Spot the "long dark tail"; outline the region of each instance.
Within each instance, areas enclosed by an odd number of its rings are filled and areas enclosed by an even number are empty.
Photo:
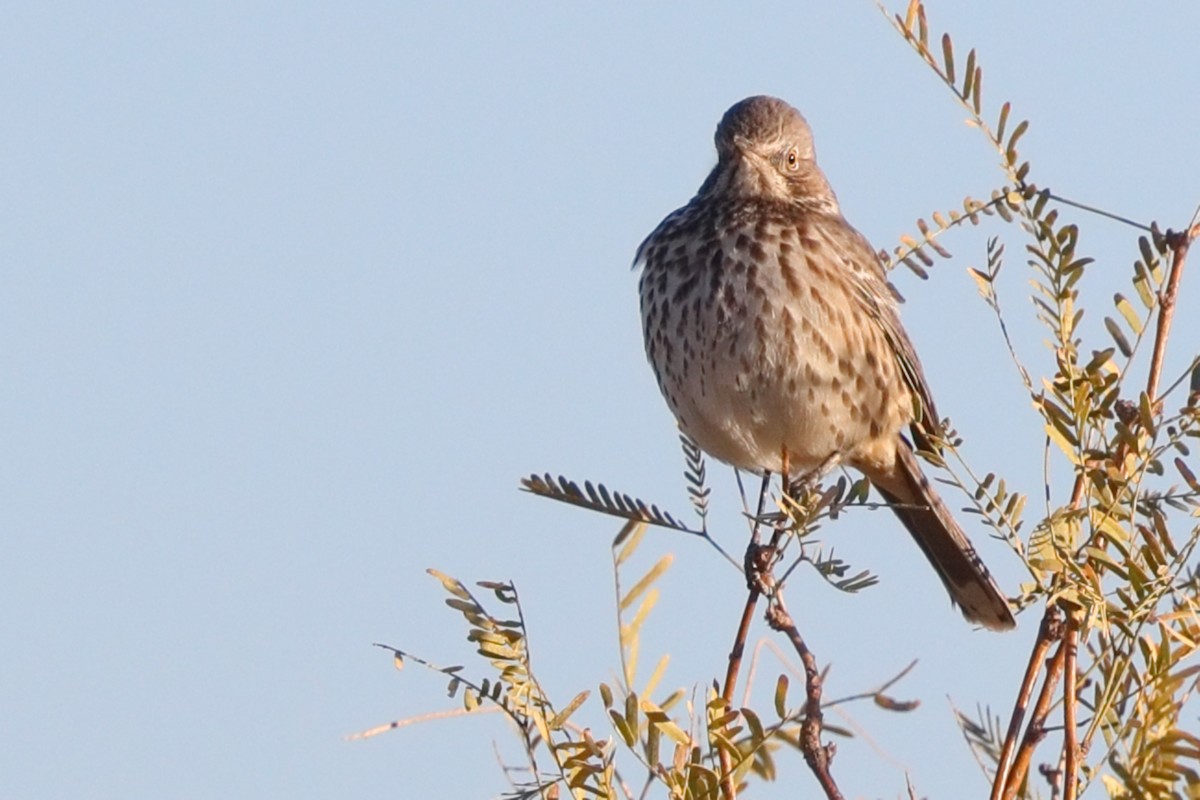
[[[1015,627],[1015,621],[1007,602],[963,530],[957,523],[922,471],[916,457],[908,443],[902,440],[897,452],[895,468],[890,475],[870,475],[871,480],[911,534],[944,583],[953,603],[959,607],[966,619],[992,630],[1007,630]]]

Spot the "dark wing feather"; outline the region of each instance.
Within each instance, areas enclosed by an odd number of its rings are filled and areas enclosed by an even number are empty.
[[[930,432],[938,436],[941,423],[920,362],[913,345],[900,321],[894,289],[887,280],[886,271],[876,252],[865,237],[838,215],[836,221],[845,235],[828,237],[839,247],[840,255],[848,273],[854,277],[856,288],[855,297],[863,306],[869,317],[879,325],[895,357],[901,376],[917,400],[911,432],[917,449],[936,449],[930,439]]]

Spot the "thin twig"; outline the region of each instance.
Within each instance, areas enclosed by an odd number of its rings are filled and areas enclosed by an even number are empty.
[[[828,800],[844,800],[842,795],[830,771],[830,763],[836,751],[834,744],[822,745],[821,736],[823,717],[821,705],[822,680],[815,657],[805,642],[786,608],[781,594],[774,594],[767,611],[767,621],[770,628],[784,633],[792,644],[804,666],[806,685],[805,717],[801,725],[800,744],[806,761],[818,780]]]
[[[998,800],[1004,793],[1013,754],[1033,689],[1048,651],[1055,638],[1055,630],[1061,631],[1061,619],[1055,607],[1051,606],[1043,617],[1039,630],[1014,707],[997,766],[990,800]]]
[[[1193,221],[1188,231],[1181,233],[1166,233],[1166,241],[1172,252],[1171,266],[1166,285],[1159,293],[1159,312],[1156,323],[1155,336],[1145,394],[1155,409],[1159,404],[1158,393],[1169,335],[1187,254],[1191,244],[1200,234],[1200,223]],[[1077,788],[1079,750],[1075,723],[1076,685],[1075,661],[1079,631],[1079,609],[1069,609],[1067,634],[1059,652],[1064,655],[1064,667],[1066,675],[1064,686],[1063,800],[1076,800]],[[1077,508],[1082,500],[1085,477],[1081,470],[1077,476],[1072,497],[1072,506]],[[1126,447],[1123,442],[1118,446],[1116,463],[1124,463]]]
[[[751,593],[767,594],[770,598],[766,616],[769,627],[786,634],[800,658],[804,667],[806,682],[805,716],[801,724],[800,743],[806,761],[813,772],[829,800],[844,800],[829,770],[829,765],[835,752],[835,745],[823,746],[820,740],[823,718],[821,703],[822,680],[815,658],[805,643],[787,609],[772,570],[778,559],[779,547],[784,531],[783,527],[776,527],[769,545],[763,547],[755,541],[747,549],[746,573]],[[781,456],[781,476],[783,501],[791,499],[789,451],[784,446]]]
[[[747,581],[748,595],[730,653],[722,693],[726,713],[732,709],[733,698],[752,620],[761,591],[761,583],[758,577],[764,569],[769,571],[783,531],[776,529],[773,535],[771,545],[764,547],[760,544],[759,525],[769,487],[770,473],[764,472],[750,541],[745,554],[744,571]],[[736,800],[736,792],[731,755],[725,748],[718,748],[721,779],[721,789],[724,800]],[[759,565],[764,557],[768,559],[764,567]]]
[[[1156,403],[1168,339],[1185,260],[1190,245],[1200,234],[1200,223],[1193,223],[1186,233],[1168,234],[1167,239],[1173,254],[1167,285],[1159,294],[1159,311],[1146,391],[1151,403]],[[1071,663],[1064,692],[1065,715],[1072,720],[1065,725],[1064,748],[1065,761],[1064,800],[1075,800],[1078,758],[1076,732],[1073,723],[1075,713],[1074,674],[1074,659],[1078,637],[1078,628],[1068,629],[1068,640],[1061,645],[1059,653],[1064,653]],[[1153,229],[1111,213],[1057,196],[1051,195],[1056,201],[1123,222],[1145,230]],[[1070,503],[1071,508],[1078,508],[1082,502],[1086,483],[1085,472],[1081,469],[1076,475]],[[1012,779],[1010,775],[1003,780],[1007,790],[1011,791]],[[1072,610],[1069,615],[1074,621],[1076,612]],[[1002,782],[998,771],[997,784]],[[1035,648],[1042,643],[1040,636]],[[1118,464],[1124,461],[1118,456]]]
[[[1045,723],[1058,681],[1062,674],[1065,660],[1065,648],[1061,642],[1047,666],[1044,681],[1020,747],[1017,752],[1011,769],[1006,777],[1002,800],[1013,800],[1024,781],[1027,774],[1034,750],[1045,734]]]
[[[749,591],[737,631],[734,644],[730,651],[725,679],[723,686],[722,696],[726,703],[731,705],[744,653],[746,640],[760,592],[753,586]],[[747,567],[751,566],[749,555],[747,561]]]
[[[498,706],[485,705],[481,704],[473,709],[459,708],[436,712],[432,712],[380,725],[357,733],[346,735],[343,739],[350,741],[365,739],[387,732],[420,723],[460,716],[500,712],[504,710]]]
[[[1129,225],[1140,230],[1147,231],[1152,231],[1151,227],[1144,224],[1102,209],[1092,206],[1067,199],[1052,192],[1047,189],[1049,198],[1059,203],[1070,206]]]
[[[1162,393],[1159,399],[1164,398],[1174,392],[1185,381],[1194,380],[1194,375],[1197,369],[1200,369],[1200,356],[1196,356],[1180,374]],[[1189,398],[1188,403],[1194,402]]]
[[[916,666],[918,660],[914,659],[902,670],[896,675],[874,690],[872,691],[847,696],[828,701],[823,704],[823,708],[828,708],[838,705],[864,699],[873,699],[877,698],[902,679]]]
[[[1077,692],[1077,675],[1076,666],[1078,639],[1081,621],[1081,609],[1073,609],[1068,615],[1066,637],[1062,646],[1065,652],[1063,700],[1064,704],[1063,783],[1062,800],[1076,800],[1078,787],[1078,766],[1079,752],[1076,722]]]
[[[1050,787],[1051,794],[1049,800],[1061,800],[1063,787],[1063,783],[1064,759],[1060,758],[1058,764],[1052,765],[1045,763],[1039,765],[1038,771],[1046,780]]]
[[[844,726],[869,747],[882,760],[902,771],[908,767],[893,754],[885,749],[844,707],[853,701],[878,698],[885,691],[905,676],[918,663],[915,659],[905,669],[873,691],[822,702],[822,710],[831,710],[839,716]],[[771,638],[761,638],[756,645],[746,676],[746,687],[742,696],[741,707],[751,707],[751,687],[754,681],[755,672],[765,650],[771,651],[784,669],[799,680],[805,680],[805,675]],[[920,701],[910,701],[915,705]]]
[[[651,770],[646,778],[642,791],[639,795],[638,800],[645,800],[649,795],[650,790],[655,784],[656,775]]]
[[[746,640],[760,594],[755,587],[750,588],[736,635],[734,644],[731,649],[722,694],[726,712],[731,710],[733,697],[744,652]],[[718,748],[718,757],[720,765],[721,789],[724,800],[736,800],[736,787],[734,780],[732,758],[726,748]],[[752,542],[748,549],[747,566],[749,568],[749,552],[757,547]]]
[[[1168,239],[1173,255],[1170,272],[1165,290],[1160,295],[1160,311],[1157,322],[1155,340],[1147,386],[1147,395],[1151,401],[1155,401],[1164,359],[1167,340],[1173,318],[1178,291],[1189,247],[1194,240],[1200,236],[1200,222],[1192,225],[1187,232],[1178,234],[1168,234]]]

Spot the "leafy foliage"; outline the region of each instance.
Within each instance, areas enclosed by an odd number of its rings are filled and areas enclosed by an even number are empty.
[[[949,34],[932,39],[923,1],[914,0],[892,20],[897,31],[954,97],[998,155],[1003,185],[986,191],[987,202],[968,197],[953,211],[931,213],[883,259],[923,274],[936,258],[951,258],[944,239],[963,223],[999,222],[1017,236],[1029,271],[1033,319],[1045,331],[1048,355],[1038,369],[1024,363],[1011,336],[1008,295],[1005,241],[997,234],[987,240],[985,267],[969,269],[1043,429],[1045,504],[1035,512],[1014,482],[991,471],[976,471],[961,457],[959,435],[945,422],[923,453],[989,529],[1009,545],[1028,573],[1018,604],[1043,616],[1024,681],[1007,724],[989,708],[955,715],[968,746],[993,786],[992,800],[1039,795],[1030,767],[1036,754],[1047,759],[1038,771],[1055,797],[1073,800],[1092,785],[1116,798],[1195,797],[1200,780],[1200,736],[1189,730],[1200,673],[1200,567],[1195,556],[1200,539],[1200,486],[1190,448],[1200,433],[1200,357],[1162,389],[1164,355],[1187,248],[1200,232],[1194,219],[1183,235],[1148,225],[1131,246],[1132,265],[1119,284],[1103,287],[1114,308],[1090,334],[1080,289],[1100,281],[1078,227],[1061,219],[1062,204],[1086,208],[1035,184],[1033,167],[1019,150],[1030,127],[1006,101],[993,113],[984,102],[982,65],[974,49],[961,59]],[[671,798],[735,798],[755,780],[774,780],[779,752],[800,750],[828,797],[841,797],[827,769],[833,750],[819,736],[845,733],[820,724],[822,707],[866,699],[885,710],[905,712],[916,706],[885,693],[906,671],[876,690],[829,702],[821,697],[823,674],[782,604],[785,585],[799,564],[808,564],[837,590],[856,593],[876,580],[823,550],[815,535],[822,525],[870,502],[866,481],[780,487],[776,508],[749,513],[752,535],[741,566],[749,595],[723,682],[663,691],[670,656],[658,655],[647,677],[640,676],[645,628],[673,559],[665,555],[638,573],[634,558],[650,526],[701,537],[720,550],[708,533],[711,496],[703,452],[682,436],[685,487],[699,526],[688,525],[659,506],[592,482],[534,474],[521,481],[527,492],[624,520],[611,548],[621,667],[617,680],[598,684],[599,710],[585,689],[557,708],[534,676],[523,613],[514,586],[500,582],[480,583],[513,618],[496,617],[458,580],[436,572],[488,672],[472,679],[461,666],[439,667],[391,647],[398,663],[411,659],[443,674],[466,711],[492,707],[507,716],[526,752],[528,780],[514,780],[511,797],[645,797],[655,786]],[[759,596],[767,598],[769,624],[792,644],[803,665],[804,698],[793,702],[787,673],[776,676],[770,712],[732,702],[749,620]],[[598,713],[612,731],[602,741],[570,720]],[[1070,471],[1071,486],[1054,486],[1052,462]]]
[[[1086,639],[1087,662],[1070,663],[1064,707],[1072,720],[1076,703],[1091,713],[1089,719],[1064,731],[1062,781],[1065,796],[1075,797],[1074,772],[1077,765],[1086,784],[1100,776],[1112,797],[1169,797],[1196,783],[1197,737],[1178,728],[1181,712],[1194,690],[1198,598],[1190,560],[1200,534],[1195,518],[1200,514],[1187,440],[1197,436],[1195,395],[1168,413],[1165,400],[1184,377],[1160,394],[1158,384],[1175,288],[1195,227],[1186,235],[1166,235],[1153,226],[1137,242],[1130,278],[1132,292],[1112,294],[1116,314],[1103,318],[1109,341],[1086,346],[1080,289],[1091,277],[1092,258],[1081,251],[1079,227],[1062,222],[1054,201],[1062,199],[1033,183],[1030,162],[1021,158],[1017,145],[1030,126],[1023,120],[1008,133],[1012,106],[1004,102],[993,129],[984,121],[983,70],[973,49],[961,68],[948,33],[936,51],[931,45],[924,4],[915,0],[894,25],[951,91],[998,153],[1010,187],[1003,196],[1026,237],[1025,251],[1031,268],[1035,317],[1047,331],[1053,359],[1046,377],[1035,383],[1014,349],[1001,306],[1000,278],[1004,247],[996,237],[989,241],[986,270],[971,270],[983,298],[994,313],[1023,385],[1042,417],[1047,443],[1071,466],[1075,479],[1072,489],[1034,525],[1026,541],[1021,536],[1025,498],[1010,491],[1007,482],[991,473],[977,480],[971,472],[951,480],[973,496],[978,514],[1006,540],[1029,568],[1033,582],[1023,587],[1023,604],[1044,603],[1048,616],[1061,611],[1069,621],[1064,647]],[[997,727],[959,718],[971,747],[1002,767],[997,785],[1009,797],[1031,792],[1025,773],[1004,771],[1029,759],[1003,763]],[[1107,749],[1099,761],[1081,762],[1098,732]],[[1131,385],[1141,355],[1150,377],[1144,390]],[[1171,453],[1184,488],[1170,483],[1164,460]],[[1173,540],[1171,513],[1182,512],[1183,542]]]
[[[704,535],[703,531],[695,530],[680,522],[670,513],[661,511],[657,506],[619,492],[610,492],[604,484],[594,484],[590,481],[585,481],[582,487],[576,482],[561,476],[556,479],[548,473],[542,476],[534,474],[522,480],[522,487],[527,491],[545,497],[636,522],[642,522],[697,535]]]
[[[615,798],[612,743],[597,743],[588,731],[571,725],[570,719],[591,695],[587,690],[577,693],[562,709],[557,711],[533,673],[524,618],[516,588],[506,582],[482,581],[476,585],[492,592],[495,600],[516,612],[516,619],[497,618],[459,580],[432,569],[428,572],[440,581],[449,596],[445,603],[461,614],[468,627],[467,639],[477,646],[477,653],[491,666],[493,675],[476,679],[465,676],[463,666],[440,667],[392,646],[377,645],[392,652],[398,668],[408,659],[449,677],[448,696],[461,696],[464,709],[472,713],[488,703],[502,711],[510,721],[527,754],[530,780],[515,782],[509,798],[557,797],[563,785],[576,797]],[[538,758],[548,756],[555,766],[554,772],[542,772]]]

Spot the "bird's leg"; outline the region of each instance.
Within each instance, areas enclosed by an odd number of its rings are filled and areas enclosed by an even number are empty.
[[[759,530],[765,506],[765,500],[769,490],[771,474],[768,470],[764,470],[756,507],[756,509],[752,531],[752,544],[756,544],[760,542]]]
[[[781,491],[784,498],[788,498],[792,497],[791,489],[790,485],[791,475],[789,453],[786,445],[781,446]]]
[[[842,453],[836,452],[829,456],[816,467],[789,482],[788,496],[794,499],[813,487],[826,475],[842,462]]]
[[[780,546],[786,527],[783,521],[774,524],[770,544],[762,545],[757,526],[752,540],[748,547],[744,567],[749,586],[752,592],[770,593],[774,585],[774,580],[770,573],[778,558]],[[781,491],[785,498],[789,496],[788,478],[790,467],[790,460],[787,448],[784,445],[781,449]],[[762,520],[766,498],[769,491],[771,473],[764,469],[758,504],[757,519]]]

